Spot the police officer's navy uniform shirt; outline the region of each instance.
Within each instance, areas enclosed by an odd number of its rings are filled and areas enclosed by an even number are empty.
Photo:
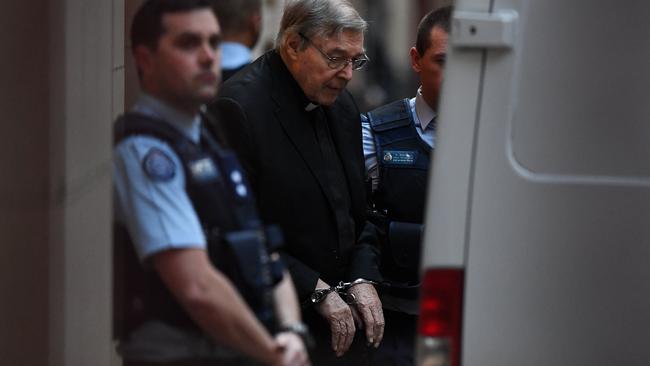
[[[409,104],[416,130],[422,140],[432,148],[435,148],[435,124],[434,120],[438,114],[426,103],[421,93],[421,89],[418,89],[416,96],[409,100]],[[373,192],[377,188],[379,176],[374,136],[369,122],[362,122],[362,138],[366,170],[372,182],[372,188]]]
[[[126,225],[140,259],[144,260],[154,254],[164,250],[178,248],[206,248],[206,241],[198,217],[185,190],[185,182],[184,171],[179,158],[170,146],[161,140],[150,136],[130,136],[116,146],[113,153],[116,220]],[[133,111],[164,120],[196,142],[200,140],[200,117],[185,114],[148,95],[142,95],[134,107]]]

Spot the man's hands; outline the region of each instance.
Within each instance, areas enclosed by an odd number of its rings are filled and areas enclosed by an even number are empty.
[[[309,357],[302,339],[296,334],[292,332],[282,332],[275,335],[275,341],[281,352],[272,366],[310,366]]]
[[[346,303],[337,292],[331,292],[319,303],[315,305],[315,309],[329,322],[332,334],[332,348],[338,357],[342,356],[349,348],[354,338],[356,330],[355,323],[365,331],[369,346],[378,347],[383,337],[384,327],[384,320],[382,308],[378,295],[372,284],[368,283],[355,283],[347,289],[348,296],[347,301],[353,300],[353,306]],[[326,283],[319,279],[317,289],[329,287]]]
[[[348,293],[354,295],[356,309],[358,312],[363,322],[368,343],[376,348],[378,347],[383,337],[385,323],[383,313],[382,306],[377,293],[373,285],[366,283],[362,283],[353,286],[348,289]]]
[[[329,322],[332,334],[332,347],[338,358],[342,356],[349,348],[353,341],[356,330],[351,310],[348,304],[344,302],[336,292],[330,292],[324,300],[315,306],[316,310]]]

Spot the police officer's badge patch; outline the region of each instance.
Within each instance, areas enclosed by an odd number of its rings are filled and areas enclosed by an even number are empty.
[[[400,166],[405,166],[414,165],[417,159],[418,153],[417,151],[397,150],[386,150],[384,153],[383,160],[385,165]]]
[[[143,169],[149,178],[155,181],[170,181],[175,175],[176,167],[173,161],[169,155],[159,148],[152,147],[145,156],[142,163]]]

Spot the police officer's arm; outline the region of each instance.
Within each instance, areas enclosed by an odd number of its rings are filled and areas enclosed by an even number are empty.
[[[287,326],[301,322],[301,318],[300,309],[292,279],[288,272],[285,269],[282,280],[275,286],[273,291],[276,316],[280,327]]]
[[[282,350],[256,318],[229,280],[211,264],[204,249],[173,249],[163,251],[154,255],[152,259],[153,266],[171,292],[196,323],[211,336],[218,343],[226,345],[254,359],[269,364],[280,364],[282,355]]]
[[[379,175],[374,137],[368,116],[365,114],[361,114],[360,121],[361,119],[362,141],[363,155],[365,168],[366,194],[370,202],[370,200],[372,193],[376,188],[378,184]]]
[[[282,280],[276,285],[273,292],[275,309],[276,315],[280,329],[284,329],[276,336],[276,341],[285,347],[285,360],[287,364],[296,365],[308,365],[309,362],[305,344],[298,334],[290,331],[284,331],[302,323],[301,318],[300,309],[292,279],[288,272],[285,270]]]

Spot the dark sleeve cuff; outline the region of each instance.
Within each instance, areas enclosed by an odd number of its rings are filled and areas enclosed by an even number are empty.
[[[366,222],[364,229],[359,238],[358,242],[353,249],[351,254],[350,265],[348,273],[348,279],[351,280],[362,278],[382,283],[383,279],[379,270],[379,265],[381,257],[380,246],[378,240],[377,228],[371,222]]]
[[[289,271],[297,293],[299,301],[302,304],[309,300],[316,287],[317,282],[320,276],[320,274],[292,256],[282,251],[279,251]]]

